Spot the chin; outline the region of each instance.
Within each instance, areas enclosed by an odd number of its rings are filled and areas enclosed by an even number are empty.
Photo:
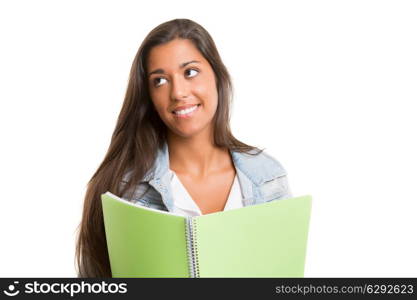
[[[177,135],[183,138],[192,138],[192,137],[197,135],[199,133],[197,132],[176,132],[176,136]]]
[[[174,134],[183,138],[190,138],[197,135],[201,132],[201,129],[197,129],[193,128],[185,129],[182,130],[177,128],[175,131],[173,131]]]

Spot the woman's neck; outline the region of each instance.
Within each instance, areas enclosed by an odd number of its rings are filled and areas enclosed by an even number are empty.
[[[167,141],[169,153],[170,169],[179,174],[186,174],[192,177],[203,179],[218,171],[223,169],[231,163],[229,155],[228,149],[223,149],[215,146],[213,138],[200,135],[189,138],[185,138],[169,133]]]

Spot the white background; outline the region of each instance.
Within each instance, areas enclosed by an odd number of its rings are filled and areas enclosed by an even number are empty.
[[[131,64],[138,48],[146,34],[160,23],[176,18],[191,18],[210,32],[232,77],[235,89],[232,123],[233,133],[242,141],[263,148],[281,162],[288,172],[290,186],[295,196],[309,194],[314,197],[305,273],[305,277],[384,277],[417,276],[416,210],[417,146],[416,138],[417,62],[417,5],[414,1],[164,1],[0,1],[0,120],[1,140],[0,171],[1,193],[0,224],[1,236],[0,259],[0,277],[72,277],[76,275],[74,266],[75,230],[81,219],[81,209],[87,183],[104,157],[121,107]]]

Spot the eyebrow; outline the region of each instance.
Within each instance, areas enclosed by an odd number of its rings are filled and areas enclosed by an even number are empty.
[[[163,74],[166,72],[162,69],[158,69],[154,70],[152,72],[148,73],[148,77],[152,75],[153,74]],[[185,62],[179,65],[180,68],[184,68],[186,66],[191,63],[200,63],[200,61],[192,60],[191,61]]]

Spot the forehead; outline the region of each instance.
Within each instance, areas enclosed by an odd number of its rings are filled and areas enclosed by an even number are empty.
[[[149,54],[147,64],[149,70],[156,68],[161,68],[165,69],[172,68],[177,68],[179,65],[181,63],[192,60],[198,60],[203,62],[207,62],[204,57],[189,39],[175,39],[165,44],[159,45],[152,48]]]

